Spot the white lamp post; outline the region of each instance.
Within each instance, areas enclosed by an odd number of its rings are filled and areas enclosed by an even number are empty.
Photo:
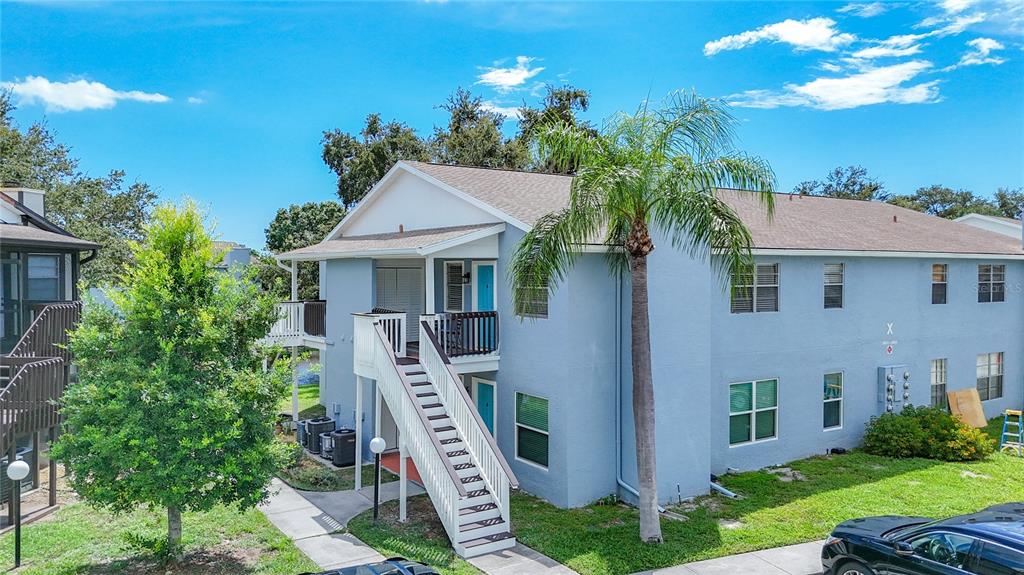
[[[380,476],[381,454],[386,449],[386,441],[380,437],[374,437],[370,442],[369,446],[371,451],[374,455],[375,460],[374,471],[374,508],[373,517],[375,523],[378,520],[379,514],[379,498]]]
[[[11,504],[14,510],[15,524],[15,568],[20,567],[21,553],[21,525],[20,492],[21,482],[27,477],[30,471],[29,465],[24,460],[17,460],[9,464],[7,471],[7,475],[12,484],[12,493]]]

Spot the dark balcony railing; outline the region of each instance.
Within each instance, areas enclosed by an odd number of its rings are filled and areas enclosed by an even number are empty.
[[[327,302],[323,300],[304,301],[304,330],[306,334],[313,336],[322,337],[326,337],[326,310]]]
[[[481,312],[462,312],[438,314],[434,316],[435,320],[432,328],[438,336],[441,346],[449,357],[454,357],[491,354],[498,350],[499,342],[499,325],[497,311],[483,311]]]
[[[14,357],[59,357],[66,363],[70,361],[67,345],[69,340],[69,332],[74,329],[81,317],[82,303],[77,301],[42,304],[33,307],[34,319],[8,355]]]

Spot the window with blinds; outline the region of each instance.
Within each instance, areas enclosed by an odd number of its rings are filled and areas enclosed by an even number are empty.
[[[460,312],[464,311],[463,303],[464,297],[464,292],[462,280],[464,271],[464,264],[460,261],[449,261],[445,263],[445,312]]]
[[[978,265],[978,303],[1003,302],[1005,293],[1005,265]]]
[[[516,457],[548,468],[549,441],[548,422],[548,400],[543,398],[516,392]]]
[[[843,372],[826,373],[823,378],[824,389],[823,402],[823,428],[827,430],[841,428],[843,419],[842,417],[843,385]]]
[[[824,309],[842,309],[843,303],[844,264],[840,263],[824,264]]]
[[[1001,398],[1003,394],[1003,352],[980,354],[977,357],[977,390],[982,401]]]
[[[548,318],[548,289],[542,286],[538,287],[534,286],[522,286],[518,288],[520,296],[519,300],[516,305],[516,315],[521,317],[542,318]]]
[[[943,358],[931,360],[930,387],[931,394],[930,401],[931,406],[943,409],[948,410],[947,385],[947,359]]]
[[[61,261],[60,256],[52,255],[29,255],[27,259],[27,299],[35,301],[56,301],[61,299],[60,265]]]
[[[730,309],[731,313],[771,312],[777,312],[779,308],[779,264],[758,264],[733,274],[731,280],[731,296]]]
[[[947,304],[948,275],[948,264],[932,264],[932,277],[931,298],[932,304]]]
[[[772,439],[777,436],[777,408],[778,379],[770,379],[747,382],[731,383],[729,389],[729,445],[736,445]]]

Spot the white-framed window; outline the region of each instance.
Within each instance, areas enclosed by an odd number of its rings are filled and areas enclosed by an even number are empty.
[[[823,380],[823,428],[827,430],[841,428],[843,423],[843,372],[824,373]]]
[[[729,440],[730,446],[769,440],[777,437],[778,412],[778,379],[766,379],[753,381],[731,383],[729,387]]]
[[[521,286],[517,288],[520,296],[517,303],[515,312],[517,316],[541,319],[547,318],[549,309],[548,306],[548,289],[543,286]]]
[[[982,401],[1001,398],[1003,394],[1003,352],[997,352],[993,353],[985,353],[977,355],[977,390]]]
[[[932,264],[932,276],[931,299],[932,304],[947,304],[948,277],[948,264]]]
[[[731,280],[731,296],[730,309],[731,313],[774,312],[779,311],[779,264],[758,264],[754,266],[733,274]]]
[[[931,359],[930,380],[930,406],[948,409],[947,386],[947,379],[948,363],[946,358]]]
[[[547,468],[549,452],[548,399],[522,393],[516,392],[515,425],[516,429],[515,446],[516,458]]]
[[[983,264],[978,266],[978,303],[1003,302],[1005,297],[1005,265],[995,265]]]
[[[843,302],[844,264],[840,263],[826,263],[824,266],[824,309],[839,309],[843,308]]]
[[[460,261],[445,261],[445,279],[444,308],[446,312],[460,312],[464,311],[464,291],[463,284],[464,264]]]
[[[27,286],[26,295],[27,299],[35,301],[57,301],[61,299],[61,276],[60,271],[62,258],[58,255],[29,254],[27,258]]]

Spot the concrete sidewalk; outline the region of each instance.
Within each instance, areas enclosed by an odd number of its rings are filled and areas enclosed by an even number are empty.
[[[386,558],[351,534],[339,533],[353,517],[372,508],[373,487],[366,487],[359,491],[311,492],[297,491],[275,477],[272,481],[270,501],[259,508],[278,529],[295,541],[296,546],[314,561],[321,569],[328,570],[381,561]],[[522,544],[518,544],[513,548],[470,559],[470,563],[488,575],[517,575],[522,574],[555,575],[576,575],[574,571]],[[399,482],[381,484],[381,501],[389,501],[399,498]],[[408,492],[410,497],[424,493],[422,487],[410,482]]]
[[[806,543],[752,552],[685,564],[672,567],[639,573],[633,575],[730,575],[734,574],[755,575],[820,575],[821,569],[820,554],[824,541]]]

